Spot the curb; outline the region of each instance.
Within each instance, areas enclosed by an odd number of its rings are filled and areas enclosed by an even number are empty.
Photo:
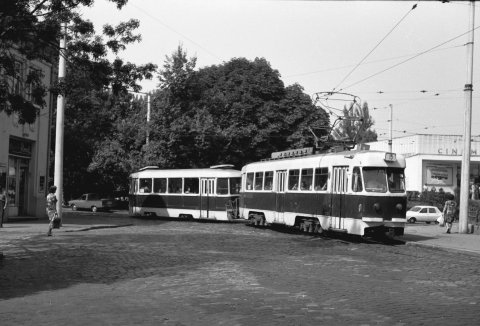
[[[424,247],[432,249],[440,250],[448,252],[457,253],[462,253],[467,255],[476,256],[480,255],[480,252],[474,251],[467,249],[451,248],[438,245],[423,243],[405,241],[405,245],[411,246]]]

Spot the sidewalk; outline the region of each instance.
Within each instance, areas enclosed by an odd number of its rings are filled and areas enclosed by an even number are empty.
[[[466,252],[480,255],[480,235],[476,229],[474,234],[458,234],[458,223],[454,223],[450,234],[445,234],[445,228],[434,224],[416,223],[414,224],[407,224],[405,228],[405,234],[403,238],[407,245],[414,245],[425,246],[433,248],[437,248],[445,250]]]

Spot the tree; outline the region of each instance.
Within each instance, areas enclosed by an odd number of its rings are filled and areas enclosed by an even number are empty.
[[[180,44],[171,56],[166,56],[162,71],[159,76],[160,85],[160,89],[164,90],[168,96],[168,99],[172,105],[177,101],[181,102],[189,97],[189,84],[196,65],[196,57],[187,58],[187,54]]]
[[[132,20],[115,26],[107,25],[103,27],[103,37],[96,35],[92,22],[83,20],[77,9],[83,6],[91,6],[95,0],[2,0],[0,8],[0,69],[2,73],[0,80],[0,111],[4,111],[8,114],[18,113],[20,123],[33,123],[39,111],[45,104],[44,100],[47,90],[68,95],[78,87],[99,89],[108,86],[117,92],[133,89],[137,91],[140,87],[137,82],[143,78],[151,78],[156,67],[151,64],[139,66],[116,59],[112,62],[106,59],[109,50],[115,54],[124,49],[128,43],[140,41],[140,36],[132,33],[138,26],[138,21]],[[31,60],[41,60],[52,63],[55,67],[58,57],[58,42],[61,31],[60,26],[62,22],[68,22],[68,50],[64,53],[68,61],[67,75],[75,75],[75,78],[67,78],[65,82],[61,81],[56,85],[43,85],[41,73],[34,70],[28,71],[25,80],[23,71],[18,66],[18,56]],[[128,0],[109,0],[115,3],[120,10]],[[26,91],[20,87],[32,89],[31,96],[24,96]]]
[[[293,85],[286,88],[280,78],[279,72],[273,69],[265,59],[260,58],[250,61],[244,58],[235,58],[223,64],[203,68],[197,71],[193,70],[192,59],[187,65],[186,54],[179,48],[172,56],[167,58],[167,62],[182,62],[178,65],[167,64],[163,67],[173,71],[161,71],[162,91],[157,93],[155,110],[158,114],[152,124],[151,142],[146,150],[149,158],[156,161],[156,165],[163,167],[202,167],[223,163],[232,163],[239,167],[248,162],[268,157],[271,152],[313,144],[313,138],[309,128],[317,129],[322,125],[328,125],[328,118],[324,111],[317,109],[299,85]],[[179,79],[165,78],[172,76],[181,76],[181,84],[177,83]],[[173,85],[169,85],[168,80],[174,81]],[[172,89],[182,91],[173,93]]]
[[[303,88],[297,84],[285,87],[277,70],[272,69],[269,63],[263,58],[250,61],[244,58],[235,58],[220,65],[215,65],[195,70],[195,58],[189,58],[180,46],[166,60],[160,75],[160,88],[151,94],[151,119],[149,144],[145,145],[145,102],[131,102],[132,108],[119,115],[110,132],[97,146],[88,172],[106,176],[120,188],[126,186],[128,174],[144,166],[156,165],[162,168],[184,168],[205,167],[229,162],[239,168],[246,163],[266,158],[274,151],[313,145],[314,140],[310,130],[315,130],[320,136],[326,134],[325,128],[328,124],[328,117],[324,111],[314,106],[309,96],[303,93]]]
[[[144,158],[145,154],[144,150],[146,134],[145,132],[146,114],[146,102],[144,98],[133,98],[130,96],[126,96],[124,101],[115,101],[115,108],[113,109],[116,113],[112,122],[109,134],[98,139],[90,162],[86,171],[90,175],[99,176],[105,186],[113,190],[126,192],[128,177],[131,172],[137,170],[144,165]]]
[[[377,135],[375,131],[371,129],[375,123],[369,112],[368,103],[364,102],[362,106],[356,103],[352,103],[348,108],[344,106],[343,112],[343,116],[341,116],[338,124],[334,128],[332,132],[338,138],[351,141],[353,140],[357,143],[364,143],[378,140],[377,139]]]

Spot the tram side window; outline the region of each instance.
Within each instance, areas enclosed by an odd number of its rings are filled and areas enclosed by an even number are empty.
[[[360,168],[358,167],[354,167],[352,175],[352,191],[355,192],[361,192],[363,189],[362,179],[361,177]]]
[[[143,193],[151,193],[152,189],[152,179],[150,178],[140,178],[140,187],[139,185],[140,191],[138,192]]]
[[[255,175],[255,190],[262,190],[263,186],[263,172],[256,172]]]
[[[404,192],[405,190],[405,182],[404,173],[403,169],[399,168],[387,168],[387,173],[388,187],[390,192]]]
[[[241,182],[241,178],[230,178],[230,194],[239,194],[240,192]]]
[[[301,186],[301,190],[305,191],[306,190],[312,190],[313,174],[313,169],[302,169],[301,174],[301,180],[300,184]]]
[[[253,190],[253,183],[254,177],[254,173],[247,173],[246,184],[246,189],[249,190]]]
[[[155,193],[166,193],[167,183],[167,179],[165,178],[154,178],[153,186],[154,192]]]
[[[182,191],[182,178],[169,178],[168,181],[168,193],[181,193]]]
[[[298,186],[300,173],[300,170],[296,169],[297,170],[289,170],[288,183],[288,190],[298,190]]]
[[[314,189],[322,191],[327,190],[328,174],[328,168],[316,168],[315,171],[315,178]]]
[[[224,195],[228,194],[228,178],[217,178],[217,194],[220,195]]]
[[[184,193],[187,194],[198,194],[199,192],[199,179],[197,178],[185,178],[184,181]]]
[[[137,189],[137,183],[138,179],[134,178],[131,178],[130,181],[129,193],[132,194],[136,193]]]
[[[273,188],[273,171],[266,171],[265,174],[265,181],[264,190],[272,190]]]

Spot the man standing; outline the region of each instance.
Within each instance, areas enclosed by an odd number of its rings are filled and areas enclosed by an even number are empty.
[[[444,219],[446,227],[447,228],[446,233],[451,233],[451,230],[452,224],[455,218],[455,213],[457,204],[454,200],[454,195],[450,194],[447,195],[448,200],[445,202],[443,212]]]

